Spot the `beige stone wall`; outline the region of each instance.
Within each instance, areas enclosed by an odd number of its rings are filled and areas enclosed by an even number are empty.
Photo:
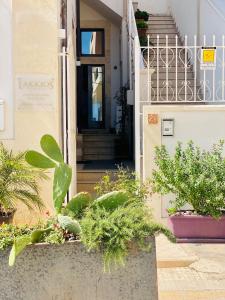
[[[14,140],[6,141],[6,145],[16,151],[21,150],[25,150],[29,148],[34,149],[39,149],[39,141],[42,135],[48,133],[53,135],[60,142],[61,133],[60,98],[59,58],[58,31],[59,1],[45,0],[13,0],[13,55],[14,77],[14,92],[15,114],[15,136]],[[49,110],[31,107],[23,108],[18,108],[18,92],[16,88],[16,81],[18,76],[49,76],[54,77],[54,91],[55,97],[53,107]],[[41,215],[38,213],[30,212],[21,205],[16,213],[15,222],[30,223],[38,219]],[[42,188],[41,194],[46,205],[46,210],[52,211],[51,190],[51,181],[41,184]]]

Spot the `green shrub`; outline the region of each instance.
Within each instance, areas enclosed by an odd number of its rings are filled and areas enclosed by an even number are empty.
[[[139,10],[138,8],[137,11],[135,13],[135,18],[138,19],[143,19],[144,21],[148,21],[149,17],[150,14],[148,12]]]
[[[148,26],[147,22],[143,21],[138,21],[136,22],[137,28],[138,29],[147,29],[148,27]]]
[[[150,251],[151,245],[149,241],[149,238],[160,232],[164,233],[167,237],[174,241],[172,234],[167,229],[162,226],[152,222],[152,217],[147,207],[141,205],[139,206],[135,203],[130,203],[112,211],[107,210],[101,207],[93,208],[89,209],[81,222],[81,240],[87,248],[89,250],[103,251],[104,267],[106,271],[110,270],[111,266],[116,265],[114,266],[124,265],[126,256],[128,255],[132,242],[140,249],[144,251]]]
[[[176,198],[172,203],[172,207],[169,212],[172,214],[178,211],[186,204],[190,204],[198,215],[208,215],[217,218],[221,216],[225,207],[225,160],[222,154],[224,142],[220,142],[218,145],[214,145],[211,151],[203,151],[198,147],[194,146],[193,142],[189,142],[186,148],[183,148],[180,142],[176,147],[175,154],[171,156],[165,146],[159,147],[156,148],[156,156],[155,161],[158,169],[154,170],[153,173],[152,183],[153,191],[164,195],[171,193],[175,194]]]
[[[6,212],[6,213],[16,207],[17,202],[21,202],[26,205],[30,210],[36,207],[40,209],[44,206],[42,201],[40,197],[39,190],[37,182],[40,179],[46,179],[46,175],[40,169],[35,169],[28,164],[25,160],[25,153],[21,152],[14,154],[13,152],[6,149],[3,144],[0,143],[0,212]]]
[[[141,183],[139,179],[136,176],[135,172],[130,171],[129,169],[125,169],[121,167],[118,167],[117,172],[110,173],[109,171],[105,176],[101,177],[103,178],[99,181],[95,187],[95,190],[97,194],[97,196],[101,196],[112,191],[117,191],[121,190],[126,191],[127,194],[129,198],[140,203],[144,203],[144,202],[150,194],[149,183],[148,181]]]

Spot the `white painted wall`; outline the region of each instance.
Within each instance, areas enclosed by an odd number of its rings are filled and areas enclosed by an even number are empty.
[[[121,0],[99,0],[106,5],[111,9],[117,13],[118,15],[123,16],[123,2],[125,1]]]
[[[114,128],[116,124],[116,106],[117,106],[115,98],[114,98],[119,89],[120,89],[121,79],[120,54],[121,47],[120,38],[120,28],[112,24],[111,27],[111,78],[111,100],[112,98],[111,105],[111,127]]]
[[[133,2],[138,2],[138,7],[140,10],[144,10],[152,14],[168,14],[169,12],[168,6],[169,6],[168,0],[139,0]]]
[[[0,100],[4,100],[4,131],[0,131],[0,140],[12,139],[14,135],[14,124],[13,101],[13,86],[12,63],[12,0],[2,0],[0,3],[0,38],[1,42],[0,53]]]
[[[187,34],[189,38],[188,43],[189,45],[193,44],[193,36],[198,33],[198,25],[197,4],[198,0],[168,0],[170,11],[172,14],[176,22],[178,29],[180,32],[182,37],[186,36]]]

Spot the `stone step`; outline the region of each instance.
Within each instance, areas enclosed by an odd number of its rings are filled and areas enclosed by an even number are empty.
[[[95,194],[94,188],[96,184],[96,183],[85,181],[83,182],[77,182],[77,193],[84,192],[88,192],[93,195]]]
[[[106,173],[106,171],[104,170],[81,170],[77,172],[77,181],[80,182],[86,182],[86,181],[94,183],[98,182]]]
[[[174,48],[175,48],[176,44],[176,40],[174,39],[168,39],[168,46],[170,46]],[[159,48],[162,48],[166,46],[166,40],[164,39],[159,39]],[[152,39],[150,36],[150,42],[155,46],[153,47],[157,47],[157,39]],[[181,41],[178,38],[178,42],[177,44],[178,46],[182,46],[183,45]],[[151,44],[150,46],[152,46]]]
[[[115,156],[113,152],[113,154],[109,154],[105,153],[105,154],[98,153],[95,153],[91,154],[84,154],[83,157],[84,161],[102,160],[111,160],[115,159]]]
[[[115,151],[114,147],[109,146],[109,147],[104,146],[104,147],[97,146],[93,147],[95,146],[90,147],[86,147],[86,145],[84,145],[83,154],[84,156],[89,155],[95,155],[97,153],[99,155],[109,155],[114,156],[115,152]]]
[[[152,63],[150,59],[150,66],[151,68],[155,68],[155,72],[156,72],[157,66],[157,61],[155,60],[152,61]],[[158,65],[160,69],[163,68],[165,68],[165,63],[160,59],[159,58],[159,63]],[[169,65],[169,67],[174,68],[176,67],[176,62],[174,59]],[[177,61],[177,65],[179,68],[183,68],[184,64],[179,60]],[[191,69],[192,67],[190,64],[188,68]]]
[[[162,22],[167,21],[169,20],[170,22],[171,20],[174,21],[173,17],[170,15],[153,15],[149,17],[149,21],[154,21],[152,20],[156,21],[154,20],[160,21],[164,21]]]
[[[115,140],[97,140],[99,141],[93,140],[85,140],[84,144],[85,148],[93,148],[91,147],[98,148],[111,148],[115,146]]]
[[[154,25],[163,25],[163,26],[167,25],[171,25],[176,26],[174,20],[172,19],[163,20],[157,19],[152,19],[150,16],[148,23],[149,26]]]
[[[198,260],[198,258],[196,255],[186,252],[182,246],[178,244],[174,244],[168,241],[163,235],[156,236],[157,261],[157,267],[160,268],[178,268],[187,267]]]
[[[161,38],[165,38],[165,40],[167,35],[169,39],[170,37],[170,39],[173,38],[175,39],[177,35],[176,33],[167,33],[169,34],[161,33],[152,33],[151,36],[153,38],[157,38],[158,35],[160,39]]]
[[[148,22],[149,26],[149,30],[154,29],[160,29],[158,30],[165,29],[177,29],[176,25],[175,24],[175,23],[168,24],[164,24],[158,23],[160,24]]]
[[[195,100],[195,98],[194,95],[187,95],[186,100],[185,99],[185,95],[177,95],[177,97],[176,99],[176,95],[168,95],[168,101],[179,102],[189,101],[193,101],[200,102],[197,96]],[[151,98],[153,102],[161,101],[166,102],[167,96],[165,95],[161,95],[160,97],[159,95],[159,100],[157,100],[157,97],[153,97]]]
[[[168,55],[168,61],[171,61],[172,59],[176,60],[176,56],[177,58],[177,60],[184,61],[185,59],[185,53],[182,49],[182,51],[177,51],[177,55],[176,54],[176,50],[173,48],[168,48],[168,52],[166,55],[166,48],[162,47],[164,48],[159,48],[159,52],[160,50],[158,57],[162,60],[163,58],[164,62]],[[151,60],[157,60],[157,53],[156,48],[151,48],[149,51],[149,56]],[[148,55],[148,51],[146,50],[142,52],[145,60],[147,59]],[[187,59],[188,61],[188,56]],[[153,51],[154,49],[154,53]]]
[[[91,141],[95,142],[100,141],[104,141],[106,142],[111,141],[115,141],[113,140],[118,139],[118,136],[117,135],[109,134],[103,134],[99,135],[101,134],[96,135],[92,134],[86,134],[84,135],[83,136],[83,140],[84,142],[89,141],[89,142]]]
[[[181,66],[178,66],[177,69],[177,73],[183,73],[185,72],[185,68]],[[168,69],[169,74],[170,73],[176,73],[176,67],[174,66],[170,67]],[[166,73],[167,69],[165,67],[161,67],[160,69],[159,67],[159,71],[160,75],[162,73]],[[187,72],[189,72],[193,73],[192,67],[189,67],[187,70]],[[157,71],[158,70],[155,70],[155,74]]]
[[[110,134],[108,129],[82,129],[81,134]]]
[[[184,86],[183,85],[184,80],[179,80],[177,83],[178,89]],[[175,88],[176,86],[176,81],[174,80],[170,80],[169,82],[170,86]],[[194,90],[194,80],[189,80],[188,83],[189,83],[189,87]],[[165,85],[165,80],[163,81],[159,81],[159,88],[163,88]],[[157,81],[155,80],[153,81],[152,82],[152,88],[157,88]],[[198,85],[196,85],[197,90],[198,89]]]
[[[177,29],[175,27],[173,28],[164,28],[166,29],[160,28],[161,29],[157,28],[153,28],[149,27],[148,31],[147,29],[147,34],[151,34],[149,35],[155,34],[166,35],[170,34],[174,34],[175,36],[178,35]]]
[[[173,79],[175,80],[176,79],[176,75],[177,75],[177,79],[180,80],[184,80],[185,78],[185,72],[181,72],[177,74],[173,72],[168,72],[168,80],[173,80]],[[192,72],[187,72],[186,76],[187,80],[195,79],[194,78],[194,76]],[[167,79],[167,75],[166,72],[162,72],[164,73],[160,73],[159,78],[159,79],[163,80]],[[154,73],[152,76],[152,81],[156,80],[157,78],[157,73]]]

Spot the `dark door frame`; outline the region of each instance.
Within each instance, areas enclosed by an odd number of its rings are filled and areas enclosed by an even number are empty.
[[[98,64],[87,63],[83,64],[79,67],[77,68],[82,68],[82,66],[91,67],[98,67],[98,66],[103,68],[103,72],[102,89],[102,122],[101,126],[98,128],[103,129],[105,129],[105,117],[106,119],[105,112],[106,114],[105,105],[106,98],[105,85],[105,64]],[[82,91],[78,89],[78,85],[77,87],[77,99],[83,99],[82,98],[81,93],[82,95]],[[79,74],[78,76],[80,75],[77,79],[78,84],[82,80],[81,77],[81,74],[78,70],[77,74]],[[77,105],[79,105],[79,100],[77,101]],[[87,128],[81,128],[84,129],[89,129]],[[78,116],[77,119],[78,121]],[[87,126],[89,125],[88,123]]]

